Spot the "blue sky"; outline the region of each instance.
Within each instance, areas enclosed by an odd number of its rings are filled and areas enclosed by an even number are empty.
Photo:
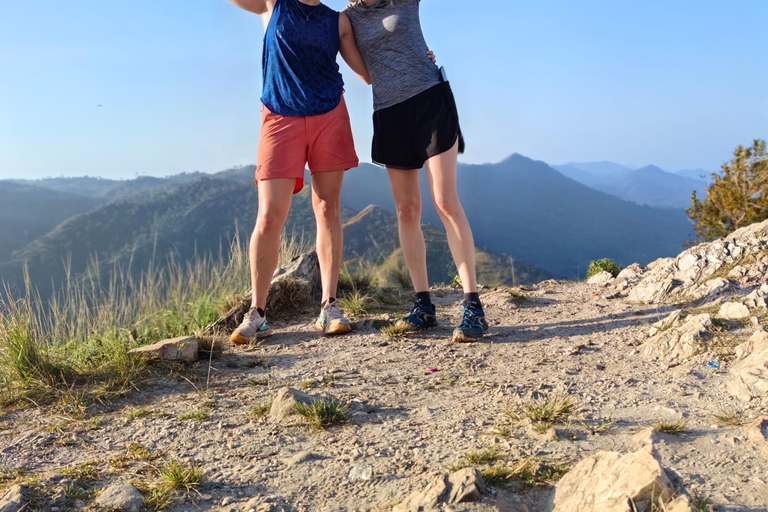
[[[737,145],[768,136],[768,3],[764,0],[582,0],[543,0],[539,2],[423,0],[422,21],[429,44],[447,68],[457,99],[468,146],[463,162],[495,162],[515,152],[556,164],[572,161],[609,160],[635,166],[652,163],[670,170],[689,168],[717,169]],[[260,19],[221,0],[134,0],[127,2],[84,0],[0,1],[0,178],[90,175],[126,178],[139,174],[164,175],[187,171],[215,172],[234,165],[255,163],[259,129],[260,65],[262,30]],[[370,161],[371,92],[345,69],[348,101],[361,160]],[[327,0],[327,4],[339,10],[346,0]]]

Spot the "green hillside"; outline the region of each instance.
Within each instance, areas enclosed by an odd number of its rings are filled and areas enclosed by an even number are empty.
[[[661,209],[638,205],[595,190],[569,179],[546,164],[517,155],[498,163],[478,165],[460,164],[458,178],[460,195],[479,247],[531,263],[561,278],[583,278],[590,261],[608,256],[624,265],[637,262],[645,264],[659,258],[678,254],[686,241],[693,237],[692,228],[684,210]],[[396,211],[386,171],[371,165],[363,165],[348,173],[342,193],[342,203],[359,210],[375,203],[390,212]],[[421,172],[421,186],[424,203],[423,221],[438,226],[442,225],[431,201],[424,171]]]
[[[53,229],[58,225],[71,217],[91,210],[97,206],[97,201],[73,194],[55,191],[36,186],[19,184],[7,181],[0,181],[0,262],[9,260],[12,253]]]

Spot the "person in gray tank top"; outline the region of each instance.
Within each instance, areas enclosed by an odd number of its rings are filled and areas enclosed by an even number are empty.
[[[477,289],[475,248],[472,232],[457,192],[457,159],[465,148],[457,109],[452,91],[442,72],[427,54],[428,48],[420,23],[420,0],[350,0],[350,4],[344,11],[352,24],[358,46],[369,71],[374,95],[374,132],[371,160],[387,168],[397,208],[401,248],[416,292],[416,302],[410,315],[403,320],[417,331],[437,326],[436,309],[431,300],[426,258],[426,247],[421,225],[422,202],[419,184],[419,169],[426,167],[434,204],[446,230],[449,244],[464,290],[464,314],[461,324],[454,330],[453,341],[470,342],[482,338],[489,328]]]

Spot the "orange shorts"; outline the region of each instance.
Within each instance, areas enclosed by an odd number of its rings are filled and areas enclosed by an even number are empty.
[[[265,105],[262,110],[262,124],[256,173],[256,184],[262,180],[285,178],[296,179],[294,194],[299,192],[303,189],[305,168],[307,163],[312,174],[320,172],[345,171],[358,166],[359,162],[355,149],[348,111],[343,96],[340,103],[333,111],[321,115],[301,117],[280,116],[272,113]]]

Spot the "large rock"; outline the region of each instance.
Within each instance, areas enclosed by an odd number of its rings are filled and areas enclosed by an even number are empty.
[[[768,456],[768,415],[760,418],[748,426],[746,430],[746,436],[755,446],[759,450],[765,455]]]
[[[268,299],[268,309],[274,309],[284,304],[291,304],[298,300],[306,302],[317,301],[321,298],[322,288],[319,260],[316,252],[312,251],[294,259],[288,267],[277,270],[271,284]]]
[[[606,271],[602,271],[594,275],[588,279],[587,283],[597,285],[606,285],[615,279],[611,273]]]
[[[297,390],[288,387],[280,389],[272,403],[269,415],[272,420],[284,423],[297,419],[298,413],[295,406],[299,403],[308,406],[317,401],[320,397],[309,395]]]
[[[652,359],[659,359],[671,362],[680,362],[693,356],[702,349],[706,337],[712,325],[710,314],[701,314],[688,317],[682,320],[678,314],[671,325],[667,324],[667,330],[661,330],[657,329],[657,333],[643,345],[642,352],[645,357]]]
[[[738,230],[723,239],[701,244],[691,248],[674,258],[661,259],[648,265],[646,270],[628,292],[628,300],[632,302],[656,304],[710,299],[722,294],[733,285],[725,276],[736,281],[742,286],[758,286],[765,277],[765,273],[768,268],[768,256],[765,251],[768,246],[768,220]]]
[[[743,304],[735,302],[727,302],[721,306],[716,316],[720,318],[731,320],[740,320],[749,317],[750,313],[749,308]]]
[[[129,485],[113,484],[104,489],[96,499],[95,504],[98,508],[112,512],[139,512],[143,506],[143,496],[137,489]]]
[[[727,389],[731,394],[744,401],[750,400],[768,395],[768,333],[762,329],[755,332],[748,341],[736,348],[737,359],[730,367],[730,379],[727,385]]]
[[[676,490],[660,463],[656,458],[651,447],[646,447],[634,453],[623,455],[616,452],[601,452],[582,461],[557,484],[553,512],[633,512],[647,510],[653,501],[662,502],[671,510],[678,512],[691,512],[691,507],[684,500],[670,503],[676,494]]]
[[[137,348],[129,352],[144,359],[156,361],[180,361],[189,364],[198,360],[199,341],[193,337],[181,337],[177,338],[164,340],[148,346]]]
[[[13,485],[0,499],[0,512],[18,512],[27,506],[27,501],[25,497],[25,490],[23,486],[19,485]]]
[[[485,492],[486,486],[485,481],[478,469],[474,468],[467,468],[448,475],[443,475],[438,477],[423,490],[413,493],[403,502],[395,506],[392,512],[423,512],[435,510],[439,510],[440,505],[447,505],[480,501]]]

